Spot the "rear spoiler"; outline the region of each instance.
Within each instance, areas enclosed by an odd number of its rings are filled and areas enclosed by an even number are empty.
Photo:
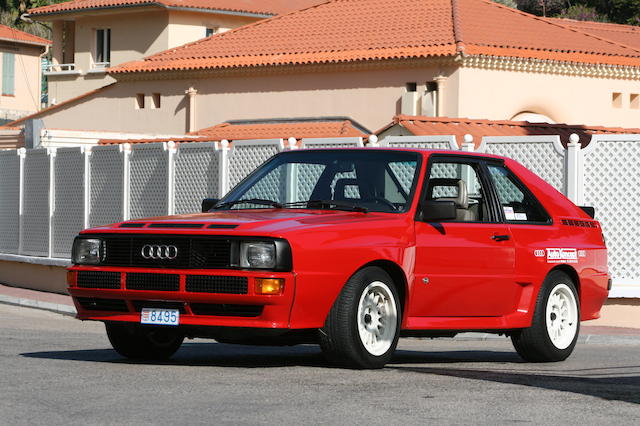
[[[591,206],[579,206],[580,210],[581,209],[592,218],[595,218],[595,208]]]

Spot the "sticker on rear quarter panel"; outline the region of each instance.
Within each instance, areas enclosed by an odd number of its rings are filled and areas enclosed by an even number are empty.
[[[578,263],[578,254],[577,249],[573,248],[546,248],[547,259],[547,263]]]

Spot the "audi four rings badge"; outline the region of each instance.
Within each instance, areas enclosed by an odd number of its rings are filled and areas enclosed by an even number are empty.
[[[141,250],[141,255],[144,259],[165,260],[172,260],[176,258],[178,254],[178,250],[176,246],[170,245],[144,245]]]

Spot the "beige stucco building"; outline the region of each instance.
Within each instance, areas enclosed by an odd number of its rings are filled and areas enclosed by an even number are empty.
[[[51,41],[5,26],[0,24],[0,73],[2,77],[0,92],[0,121],[5,123],[36,112],[40,107],[41,79],[41,57],[46,53]]]
[[[53,40],[52,61],[45,72],[48,82],[50,104],[56,104],[116,81],[106,72],[109,67],[135,60],[215,34],[223,32],[300,7],[312,4],[315,0],[298,0],[287,2],[280,0],[265,2],[249,1],[237,6],[226,0],[194,1],[112,1],[88,2],[80,0],[74,0],[30,10],[30,18],[36,21],[51,23]]]
[[[115,84],[57,105],[34,116],[47,128],[176,134],[188,132],[229,120],[335,116],[348,116],[370,129],[382,128],[395,114],[480,118],[498,120],[524,119],[621,127],[637,127],[640,116],[640,36],[628,26],[542,19],[484,0],[437,0],[418,2],[408,0],[390,16],[384,0],[356,0],[349,2],[329,2],[265,20],[183,46],[100,70],[101,83],[117,80]],[[151,51],[132,36],[119,56],[123,61]],[[156,43],[170,43],[172,31],[170,12],[159,11],[167,24],[158,25]],[[89,88],[94,74],[69,77],[79,92]],[[76,53],[77,63],[91,68],[90,53]],[[144,19],[132,9],[118,20]]]

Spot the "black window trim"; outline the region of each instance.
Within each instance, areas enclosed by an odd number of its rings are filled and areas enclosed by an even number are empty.
[[[498,214],[503,222],[509,225],[528,225],[549,226],[553,225],[553,218],[548,212],[544,206],[533,193],[526,184],[524,184],[517,174],[507,166],[503,160],[486,158],[483,163],[483,167],[487,170],[484,171],[491,181],[491,190],[499,208]],[[504,211],[501,203],[490,171],[488,166],[500,167],[504,168],[514,179],[514,183],[519,190],[526,196],[530,197],[537,205],[547,218],[547,221],[534,221],[528,220],[524,221],[520,220],[507,220],[504,215]]]
[[[482,184],[484,195],[490,211],[491,220],[483,221],[467,221],[449,220],[438,222],[426,222],[419,217],[421,209],[417,209],[414,220],[425,223],[453,223],[476,224],[505,224],[505,219],[495,190],[493,187],[493,182],[488,175],[488,170],[484,165],[486,161],[490,161],[504,165],[504,160],[500,159],[495,159],[477,156],[473,156],[454,154],[431,154],[429,157],[422,186],[419,197],[419,205],[425,200],[427,188],[432,166],[436,162],[440,163],[449,161],[453,163],[470,164],[475,164],[478,168],[474,168]]]

